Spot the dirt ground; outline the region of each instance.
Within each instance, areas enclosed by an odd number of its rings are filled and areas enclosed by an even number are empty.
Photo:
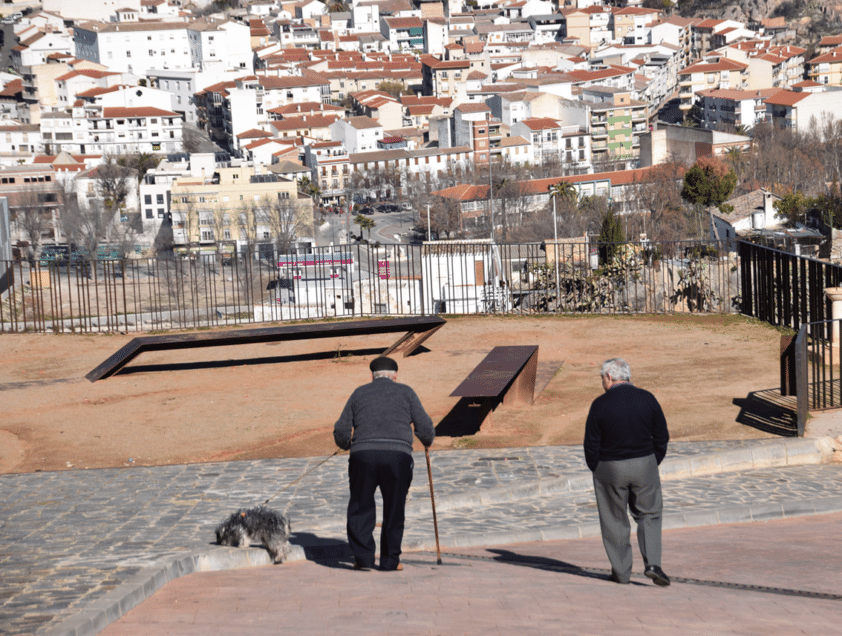
[[[0,393],[3,415],[0,425],[0,472],[23,472],[281,457],[327,455],[335,450],[331,429],[352,389],[369,380],[368,362],[396,339],[398,334],[144,353],[114,376],[92,384],[83,376],[137,335],[61,335],[7,334],[0,336]],[[619,355],[629,360],[635,384],[653,391],[664,407],[673,440],[746,439],[785,433],[788,414],[773,405],[779,384],[779,332],[763,324],[736,316],[680,316],[650,317],[453,317],[412,356],[399,359],[399,380],[414,387],[439,429],[434,449],[581,443],[590,401],[601,392],[598,370],[603,359]],[[537,396],[532,406],[499,405],[490,424],[478,429],[457,407],[459,399],[448,396],[495,345],[540,345]]]

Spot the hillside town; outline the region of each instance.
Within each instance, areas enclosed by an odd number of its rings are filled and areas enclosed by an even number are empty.
[[[120,256],[200,253],[232,256],[255,249],[280,254],[304,253],[315,247],[363,241],[390,243],[486,238],[510,243],[599,234],[607,212],[624,219],[626,238],[727,239],[778,229],[832,245],[833,224],[790,213],[793,194],[781,180],[741,178],[728,204],[676,227],[640,191],[670,182],[678,193],[685,172],[699,161],[715,161],[733,172],[756,142],[754,132],[761,127],[800,133],[824,132],[823,142],[838,144],[842,71],[842,34],[822,37],[816,45],[798,46],[795,27],[780,16],[745,24],[736,20],[680,17],[671,4],[618,0],[608,6],[589,0],[558,3],[546,0],[334,0],[189,3],[161,0],[90,1],[44,0],[37,5],[15,2],[2,20],[4,70],[0,75],[0,196],[8,199],[9,233],[15,259],[54,259],[77,251]],[[837,189],[838,165],[821,182],[828,192]]]

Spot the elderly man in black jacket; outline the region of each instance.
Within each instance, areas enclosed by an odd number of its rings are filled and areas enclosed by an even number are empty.
[[[354,557],[356,569],[367,570],[374,566],[375,548],[373,533],[376,524],[375,491],[379,486],[383,500],[383,515],[380,544],[380,569],[387,571],[401,570],[400,557],[405,518],[405,502],[412,479],[414,464],[412,456],[413,434],[428,448],[436,436],[432,422],[412,388],[396,382],[398,366],[393,359],[381,356],[371,362],[372,382],[359,387],[352,393],[335,425],[334,436],[337,445],[343,449],[350,449],[349,467],[350,497],[347,513],[347,534]]]
[[[645,567],[644,573],[657,585],[666,586],[671,582],[661,568],[661,543],[662,495],[658,467],[666,453],[669,436],[663,411],[654,395],[631,384],[631,375],[628,363],[617,357],[603,363],[601,370],[602,383],[605,393],[593,401],[586,422],[584,449],[587,465],[592,471],[603,541],[612,569],[611,581],[628,584],[632,569],[632,554],[628,508],[638,525],[637,536]]]

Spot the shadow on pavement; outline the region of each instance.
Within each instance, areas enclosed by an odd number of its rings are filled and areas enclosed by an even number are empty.
[[[293,532],[289,544],[302,546],[307,560],[326,567],[340,569],[353,569],[354,558],[349,545],[346,541],[334,538],[322,538],[315,534],[306,532]]]
[[[477,405],[472,398],[462,397],[446,416],[435,426],[436,437],[459,437],[473,435],[477,433],[487,416],[498,406],[501,401],[488,398],[484,399]]]
[[[144,365],[133,365],[122,368],[115,376],[154,372],[191,370],[221,368],[308,361],[337,359],[338,360],[350,357],[376,356],[382,354],[384,347],[352,350],[338,349],[331,351],[310,353],[297,355],[205,361]]]
[[[732,402],[741,409],[736,419],[737,423],[755,428],[764,432],[786,437],[794,437],[798,435],[798,429],[794,402],[794,398],[786,398],[780,395],[780,389],[768,389],[759,391],[750,392],[745,399],[735,398]]]
[[[487,551],[496,555],[493,560],[509,565],[514,565],[567,574],[598,580],[610,580],[608,573],[590,568],[585,569],[570,563],[550,558],[524,555],[501,549],[491,549]]]

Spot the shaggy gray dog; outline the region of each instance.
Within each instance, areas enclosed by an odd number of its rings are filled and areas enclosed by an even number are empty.
[[[288,518],[278,512],[261,506],[255,508],[238,510],[217,527],[215,531],[218,545],[237,547],[249,547],[251,542],[261,542],[268,551],[274,562],[281,563],[287,558],[289,551],[290,522]]]

